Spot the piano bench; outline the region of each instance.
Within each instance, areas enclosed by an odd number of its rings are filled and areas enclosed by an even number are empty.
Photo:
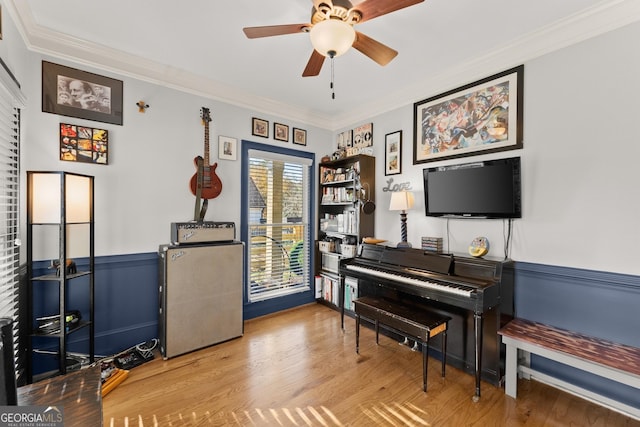
[[[523,319],[515,318],[502,328],[499,332],[506,347],[505,382],[505,394],[516,399],[518,377],[526,379],[534,378],[560,389],[587,399],[636,419],[640,419],[640,409],[556,378],[536,370],[530,366],[530,355],[535,354],[629,386],[640,390],[640,348],[633,347]]]
[[[452,318],[436,313],[430,310],[423,305],[405,305],[395,301],[391,301],[379,298],[367,297],[361,297],[354,300],[356,323],[356,353],[359,353],[359,335],[361,316],[374,322],[376,338],[376,344],[378,344],[379,330],[380,323],[405,337],[422,343],[423,365],[423,392],[427,390],[427,376],[429,340],[439,334],[442,334],[442,377],[445,377],[447,333],[448,323]]]

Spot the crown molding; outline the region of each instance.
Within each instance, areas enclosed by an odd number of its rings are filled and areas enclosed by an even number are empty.
[[[331,121],[331,117],[325,116],[299,106],[293,106],[270,99],[257,96],[241,89],[170,66],[152,61],[104,46],[44,28],[36,24],[28,2],[19,0],[6,0],[9,10],[28,49],[35,52],[70,61],[77,64],[92,67],[196,95],[267,114],[277,111],[280,116],[295,121],[323,128]]]
[[[367,104],[365,108],[358,109],[331,122],[334,131],[368,120],[380,114],[398,109],[454,88],[524,63],[533,59],[628,25],[640,20],[640,0],[605,0],[589,9],[573,15],[533,32],[512,40],[498,49],[492,51],[485,55],[476,57],[442,71],[441,74],[429,76],[428,80],[401,88],[373,102]]]
[[[174,67],[161,64],[136,56],[46,29],[36,24],[27,0],[5,0],[5,4],[29,50],[62,59],[212,99],[265,114],[271,114],[275,111],[283,118],[329,130],[334,131],[408,105],[451,88],[520,64],[532,59],[622,27],[640,20],[640,2],[636,0],[605,0],[582,12],[565,18],[531,33],[510,41],[501,47],[485,55],[473,58],[416,84],[401,88],[362,107],[340,116],[329,116],[302,106],[293,106],[249,93],[237,87],[233,87]]]

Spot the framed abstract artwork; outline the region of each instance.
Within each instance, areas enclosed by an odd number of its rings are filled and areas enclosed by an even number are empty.
[[[413,163],[415,164],[446,159],[523,148],[523,88],[524,66],[517,67],[418,102],[414,103],[414,120]]]

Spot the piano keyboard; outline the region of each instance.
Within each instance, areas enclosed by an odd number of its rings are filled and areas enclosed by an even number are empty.
[[[445,284],[436,282],[426,279],[421,279],[407,275],[396,273],[392,273],[385,270],[374,269],[357,265],[349,264],[345,266],[349,270],[355,271],[390,280],[406,283],[420,287],[458,295],[469,299],[476,289],[472,287],[460,284],[450,283]]]

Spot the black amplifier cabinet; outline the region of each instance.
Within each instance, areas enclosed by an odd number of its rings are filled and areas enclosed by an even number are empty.
[[[197,222],[177,222],[171,223],[171,243],[175,245],[195,243],[206,243],[230,241],[235,240],[235,223],[231,222],[219,222],[203,221]]]

